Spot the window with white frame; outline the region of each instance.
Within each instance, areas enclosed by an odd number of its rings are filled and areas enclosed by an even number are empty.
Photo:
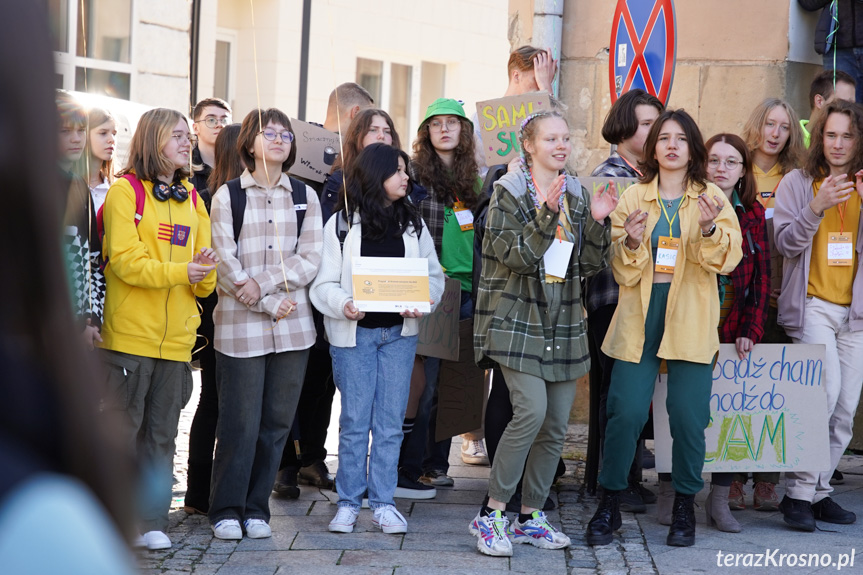
[[[49,20],[54,38],[56,82],[58,88],[89,92],[124,99],[130,99],[132,70],[131,55],[132,0],[48,0]]]
[[[219,29],[216,35],[216,49],[214,67],[214,81],[213,96],[224,100],[234,106],[234,93],[236,66],[236,55],[237,35],[235,31]]]

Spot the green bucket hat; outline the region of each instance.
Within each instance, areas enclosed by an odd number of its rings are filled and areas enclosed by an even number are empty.
[[[459,100],[444,98],[439,98],[427,107],[425,116],[421,124],[419,129],[421,129],[431,117],[439,115],[451,115],[460,117],[466,119],[473,129],[473,123],[466,115],[462,104]]]

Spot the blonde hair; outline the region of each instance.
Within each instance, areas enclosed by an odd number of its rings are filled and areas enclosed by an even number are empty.
[[[132,172],[141,180],[155,181],[162,174],[174,174],[172,179],[185,178],[189,177],[189,165],[176,169],[173,163],[162,155],[162,150],[167,144],[172,135],[173,129],[180,120],[188,122],[184,115],[177,111],[165,108],[156,108],[147,112],[141,116],[130,144],[129,158],[124,169],[118,173],[118,177]]]
[[[768,98],[758,105],[752,112],[743,129],[742,137],[751,154],[762,146],[762,129],[770,112],[777,107],[783,107],[789,119],[789,138],[784,147],[779,153],[778,162],[783,175],[800,166],[804,155],[803,135],[799,123],[799,119],[795,111],[786,101],[776,98]]]

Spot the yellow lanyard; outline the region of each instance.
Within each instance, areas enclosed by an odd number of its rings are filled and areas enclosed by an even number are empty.
[[[683,197],[680,198],[680,201],[672,217],[670,219],[666,209],[665,204],[665,200],[662,199],[657,188],[657,197],[664,215],[667,221],[669,226],[668,231],[669,237],[673,237],[673,224],[682,205]]]

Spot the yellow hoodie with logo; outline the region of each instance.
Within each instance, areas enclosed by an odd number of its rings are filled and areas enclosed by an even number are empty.
[[[199,312],[195,298],[210,295],[216,284],[216,272],[209,273],[203,281],[191,285],[186,266],[200,249],[211,245],[210,221],[203,200],[199,197],[196,206],[191,196],[192,185],[185,179],[181,182],[190,192],[189,198],[181,203],[172,198],[165,202],[159,201],[152,195],[152,182],[142,181],[145,192],[145,202],[141,222],[135,227],[136,197],[132,184],[120,177],[109,189],[103,209],[104,229],[103,254],[109,258],[105,271],[106,285],[105,316],[102,328],[103,348],[145,357],[188,362],[196,339],[196,331],[200,323]]]

